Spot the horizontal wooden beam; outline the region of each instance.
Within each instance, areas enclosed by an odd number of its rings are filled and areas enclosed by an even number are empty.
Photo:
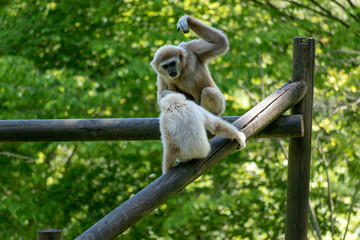
[[[64,119],[42,120],[0,120],[0,142],[38,142],[61,141],[107,141],[130,140],[160,140],[159,122],[159,118],[120,118],[118,119]],[[261,132],[254,137],[259,138],[291,138],[302,137],[303,133],[302,115],[285,115],[280,117]],[[237,120],[238,116],[221,117],[231,123]]]
[[[232,152],[238,147],[238,142],[216,136],[210,140],[211,150],[207,158],[201,159],[195,159],[186,163],[181,163],[167,172],[108,214],[78,237],[75,240],[88,240],[93,239],[102,240],[115,239],[116,237],[160,205],[172,197]],[[240,118],[234,122],[235,126],[243,131],[248,139],[254,136],[282,114],[301,100],[307,90],[307,86],[305,82],[301,81],[299,82],[289,82],[262,101]]]

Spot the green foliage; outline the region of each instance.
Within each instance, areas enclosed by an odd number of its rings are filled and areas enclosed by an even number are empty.
[[[207,0],[189,1],[142,1],[134,0],[112,1],[48,1],[14,0],[0,2],[0,119],[35,119],[121,117],[156,117],[159,113],[156,103],[156,76],[149,64],[156,49],[164,44],[175,44],[195,38],[194,34],[184,35],[176,32],[176,20],[184,14],[188,14],[224,31],[230,39],[230,52],[210,63],[213,77],[227,97],[227,109],[225,115],[240,115],[291,78],[292,39],[296,36],[317,38],[311,178],[310,196],[323,239],[339,239],[344,237],[349,210],[352,204],[347,239],[359,239],[360,211],[359,196],[354,197],[360,174],[360,144],[357,138],[360,120],[359,100],[360,94],[360,51],[359,40],[360,4],[355,1],[261,1],[211,1]],[[161,141],[147,142],[16,143],[0,143],[0,239],[33,239],[37,230],[47,228],[63,229],[64,240],[74,238],[117,206],[161,175]],[[287,148],[287,141],[269,140],[250,140],[245,150],[231,155],[190,186],[125,232],[120,239],[284,239],[287,161],[281,147]],[[311,223],[309,230],[309,238],[316,238]],[[265,86],[265,92],[260,91],[262,81]]]

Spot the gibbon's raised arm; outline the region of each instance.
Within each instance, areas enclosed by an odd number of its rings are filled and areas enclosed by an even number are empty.
[[[177,26],[177,30],[181,29],[185,33],[189,32],[189,28],[195,32],[201,39],[192,41],[191,42],[180,44],[184,47],[195,53],[200,59],[205,60],[224,54],[229,48],[229,43],[227,38],[225,34],[220,31],[216,29],[206,25],[200,21],[190,17],[191,16],[184,16],[179,19]]]

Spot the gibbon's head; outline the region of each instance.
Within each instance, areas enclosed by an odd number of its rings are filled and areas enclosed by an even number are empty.
[[[173,110],[181,105],[184,105],[186,98],[183,94],[174,92],[170,92],[160,100],[159,105],[162,111]]]
[[[155,52],[154,58],[150,65],[153,67],[158,74],[162,75],[167,78],[175,78],[179,77],[184,64],[183,64],[185,56],[185,52],[183,48],[176,46],[170,45],[166,45],[161,47]]]

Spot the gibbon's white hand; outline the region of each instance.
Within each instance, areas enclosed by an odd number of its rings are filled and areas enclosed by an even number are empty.
[[[183,16],[178,20],[177,27],[177,31],[179,31],[180,29],[184,32],[182,33],[189,33],[189,29],[187,20],[188,16]]]

